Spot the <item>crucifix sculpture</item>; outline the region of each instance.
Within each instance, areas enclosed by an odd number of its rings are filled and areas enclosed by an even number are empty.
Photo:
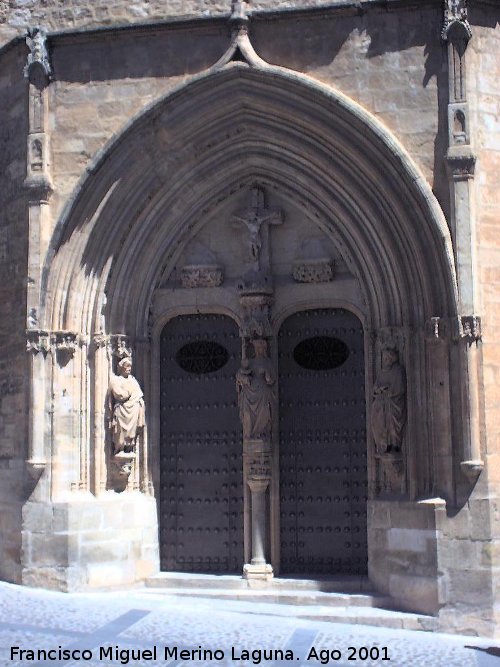
[[[266,208],[264,190],[257,186],[252,189],[252,202],[251,206],[238,212],[232,216],[232,223],[235,225],[243,225],[246,229],[248,233],[248,241],[249,259],[252,271],[257,274],[269,272],[269,249],[268,245],[269,237],[269,225],[280,225],[283,221],[283,213],[280,209],[273,207]]]

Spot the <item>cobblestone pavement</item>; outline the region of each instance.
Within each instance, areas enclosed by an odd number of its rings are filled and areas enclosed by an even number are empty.
[[[146,590],[133,590],[116,593],[69,594],[49,592],[0,583],[0,667],[79,665],[91,667],[129,665],[137,666],[234,665],[241,667],[252,665],[295,665],[299,667],[313,667],[325,664],[346,667],[352,665],[406,667],[500,667],[500,646],[498,642],[468,637],[294,619],[294,607],[259,603],[180,598]]]

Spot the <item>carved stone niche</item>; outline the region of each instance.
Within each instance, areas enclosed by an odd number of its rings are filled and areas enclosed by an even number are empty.
[[[186,288],[211,288],[220,286],[223,282],[224,278],[223,267],[218,265],[193,264],[182,267],[180,277],[181,285]]]

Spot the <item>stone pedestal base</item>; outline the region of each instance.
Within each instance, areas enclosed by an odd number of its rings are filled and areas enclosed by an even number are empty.
[[[22,557],[22,583],[31,586],[70,592],[95,588],[105,588],[129,586],[159,572],[157,510],[155,498],[136,492],[108,493],[96,498],[87,493],[74,492],[66,502],[45,503],[28,501],[23,508]]]
[[[249,580],[253,580],[268,581],[272,580],[274,575],[272,565],[265,563],[260,564],[245,564],[243,570],[243,577]]]

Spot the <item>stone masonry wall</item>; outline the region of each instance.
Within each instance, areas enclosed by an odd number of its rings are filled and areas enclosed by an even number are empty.
[[[11,580],[16,579],[19,567],[20,529],[20,508],[19,501],[22,490],[23,464],[27,439],[26,406],[26,393],[27,359],[25,335],[27,244],[28,227],[26,202],[22,187],[26,171],[27,95],[27,86],[22,74],[25,56],[25,48],[12,48],[0,61],[0,173],[2,177],[2,186],[0,190],[0,526],[2,538],[0,544],[0,577]]]
[[[473,10],[474,35],[470,45],[471,50],[469,64],[479,75],[473,75],[470,81],[473,129],[475,137],[474,148],[478,158],[475,181],[477,244],[483,337],[482,350],[484,368],[483,373],[485,412],[483,446],[488,464],[489,492],[490,497],[489,514],[492,538],[483,557],[493,567],[495,599],[500,600],[500,338],[500,191],[498,180],[500,169],[500,13],[498,9],[489,13]],[[500,627],[500,612],[497,610],[497,623]]]
[[[445,104],[441,104],[441,74],[444,51],[439,39],[440,12],[434,8],[423,9],[417,16],[411,11],[386,12],[379,9],[366,12],[362,17],[337,15],[300,21],[284,16],[269,22],[259,20],[251,23],[252,39],[258,53],[270,63],[295,69],[341,90],[377,116],[398,138],[418,164],[433,187],[444,209],[448,208],[448,187],[444,170]],[[55,220],[76,183],[99,149],[123,128],[130,119],[148,104],[197,73],[204,71],[224,53],[229,43],[229,33],[225,20],[208,24],[115,34],[112,40],[101,35],[71,41],[69,37],[54,39],[51,47],[55,79],[50,88],[53,170],[56,191],[53,201],[53,216]]]
[[[54,31],[72,28],[84,28],[115,24],[125,24],[155,21],[174,17],[215,16],[229,13],[231,6],[231,0],[15,0],[0,0],[0,45],[4,42],[33,25],[40,25],[50,31]],[[327,0],[253,0],[250,4],[253,9],[286,9],[294,7],[319,7],[333,4]]]

